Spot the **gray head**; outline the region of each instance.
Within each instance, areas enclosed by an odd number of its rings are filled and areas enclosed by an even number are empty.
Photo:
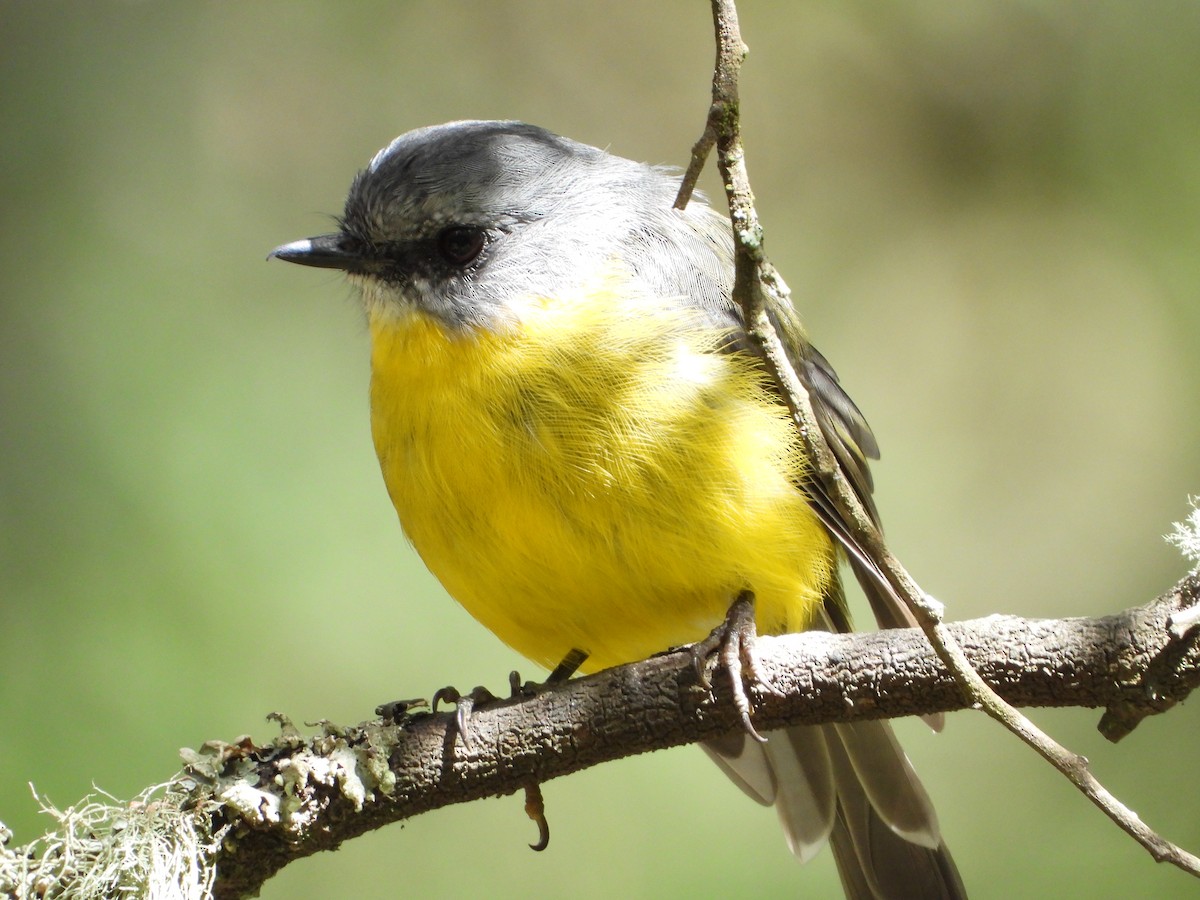
[[[291,262],[345,270],[360,287],[369,307],[418,307],[455,328],[485,327],[510,319],[508,303],[520,295],[555,296],[601,266],[618,259],[647,289],[716,310],[727,305],[730,274],[728,225],[699,200],[683,212],[671,208],[678,181],[669,171],[626,160],[528,124],[509,121],[463,121],[411,131],[392,142],[354,179],[337,232],[280,246],[271,255]]]

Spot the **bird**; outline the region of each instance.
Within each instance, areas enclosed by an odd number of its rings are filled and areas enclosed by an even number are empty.
[[[360,293],[370,340],[370,426],[383,478],[406,537],[449,594],[496,636],[537,665],[593,672],[701,640],[724,621],[734,599],[750,591],[758,633],[851,629],[838,562],[848,557],[882,628],[912,625],[911,616],[872,574],[819,483],[783,401],[748,340],[741,310],[732,298],[733,246],[729,221],[700,195],[677,210],[678,170],[639,163],[523,122],[468,120],[410,130],[379,151],[354,178],[335,232],[281,245],[270,256],[302,265],[341,270]],[[764,743],[741,731],[702,745],[723,771],[756,802],[776,807],[791,852],[806,862],[829,841],[847,897],[892,900],[966,897],[962,880],[940,832],[934,807],[886,721],[769,730]],[[841,470],[876,522],[868,460],[878,458],[877,439],[824,356],[811,344],[792,305],[772,300],[768,310]]]

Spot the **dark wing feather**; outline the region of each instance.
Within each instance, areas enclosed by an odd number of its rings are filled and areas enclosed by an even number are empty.
[[[862,413],[841,385],[833,368],[821,353],[807,341],[794,310],[775,306],[768,312],[796,373],[808,391],[818,426],[851,486],[876,525],[880,525],[879,515],[872,498],[873,482],[867,460],[879,458],[878,444]],[[822,485],[814,479],[808,479],[801,485],[822,522],[847,553],[853,571],[868,599],[880,628],[916,627],[916,622],[906,605],[897,597],[865,552],[851,536],[846,523]]]

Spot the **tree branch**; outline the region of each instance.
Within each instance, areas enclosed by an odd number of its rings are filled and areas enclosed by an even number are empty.
[[[454,713],[414,713],[344,728],[323,722],[321,735],[305,738],[281,715],[281,736],[260,747],[247,738],[184,752],[185,768],[162,796],[125,806],[87,807],[56,814],[63,827],[36,846],[0,853],[0,896],[27,897],[33,884],[79,884],[85,877],[105,886],[92,896],[111,896],[142,870],[130,865],[130,840],[172,862],[169,877],[211,883],[214,898],[248,897],[288,863],[396,821],[452,804],[509,794],[604,762],[710,738],[742,729],[726,677],[716,676],[713,696],[699,687],[690,653],[681,650],[545,688],[534,695],[478,706],[469,720],[470,744],[457,736]],[[1009,703],[1019,706],[1072,706],[1104,708],[1109,738],[1116,740],[1140,719],[1170,709],[1200,683],[1200,630],[1177,626],[1200,601],[1200,576],[1192,575],[1151,604],[1106,617],[1041,620],[996,616],[946,626],[980,676]],[[969,705],[959,686],[918,629],[836,635],[818,632],[759,638],[755,653],[777,693],[753,691],[756,724],[762,729],[952,711]]]
[[[611,760],[713,737],[742,727],[724,679],[718,677],[716,698],[698,688],[688,652],[677,651],[555,686],[529,698],[499,702],[473,712],[470,749],[455,734],[453,714],[415,715],[398,725],[374,722],[346,730],[327,725],[323,735],[307,742],[290,733],[264,748],[219,744],[191,768],[199,803],[211,797],[225,804],[222,816],[232,839],[218,854],[216,897],[244,897],[286,863],[385,824],[449,804],[507,794]],[[1149,606],[1102,618],[1035,620],[998,616],[948,626],[977,672],[1009,702],[1021,706],[1102,706],[1126,721],[1161,712],[1183,699],[1200,680],[1200,643],[1193,636],[1177,637],[1170,627],[1171,615],[1200,601],[1200,580],[1192,577]],[[756,693],[755,722],[762,728],[930,713],[964,708],[965,701],[954,679],[916,629],[845,635],[810,633],[761,639],[756,650],[767,675],[782,694]]]

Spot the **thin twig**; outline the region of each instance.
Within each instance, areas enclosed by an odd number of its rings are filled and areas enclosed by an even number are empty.
[[[768,296],[780,303],[790,303],[789,291],[763,251],[763,233],[753,202],[740,136],[738,77],[745,53],[733,0],[711,0],[718,47],[712,101],[703,137],[698,141],[680,200],[688,196],[698,174],[697,154],[709,152],[714,134],[719,168],[725,184],[735,242],[734,298],[743,306],[747,331],[759,350],[788,405],[813,465],[812,476],[821,482],[847,524],[850,536],[866,553],[896,595],[908,605],[938,655],[954,677],[972,707],[984,711],[1027,743],[1071,781],[1079,790],[1160,861],[1170,862],[1200,877],[1200,859],[1151,831],[1134,812],[1119,802],[1091,773],[1086,759],[1062,747],[996,694],[979,676],[942,620],[942,606],[923,592],[887,546],[840,469],[818,425],[808,393],[788,361],[787,354],[766,313]]]

